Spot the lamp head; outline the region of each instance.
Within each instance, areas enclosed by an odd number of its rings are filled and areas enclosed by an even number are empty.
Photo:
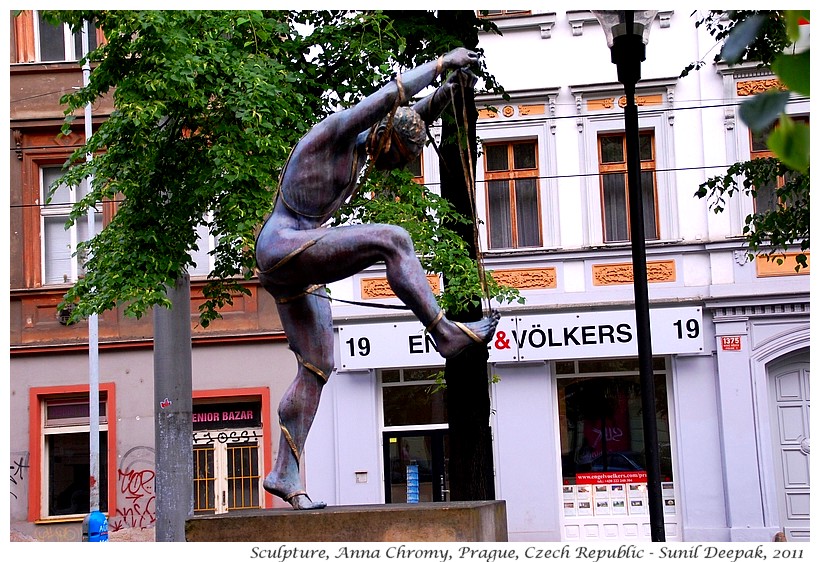
[[[618,66],[618,79],[621,83],[634,85],[640,78],[640,62],[645,60],[645,45],[647,44],[650,25],[658,11],[648,10],[629,11],[621,10],[591,11],[598,20],[604,32],[611,55],[611,61]]]

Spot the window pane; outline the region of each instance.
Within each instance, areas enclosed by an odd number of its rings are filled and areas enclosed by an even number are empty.
[[[646,466],[643,436],[643,424],[639,375],[626,376],[578,377],[558,379],[558,395],[560,418],[560,435],[562,459],[562,474],[565,483],[573,484],[578,473],[636,471],[644,471]],[[657,420],[662,480],[673,480],[665,379],[665,375],[655,375]]]
[[[768,137],[773,129],[773,125],[769,125],[763,130],[756,132],[752,131],[752,143],[751,152],[769,152],[766,142]]]
[[[45,22],[41,14],[38,14],[39,34],[40,61],[62,61],[66,60],[64,27],[61,25],[55,26]]]
[[[63,176],[63,170],[59,167],[42,167],[43,182],[42,189],[42,203],[46,204],[52,184]],[[48,205],[66,204],[71,202],[71,190],[66,184],[61,184],[56,189],[52,195]],[[70,209],[66,206],[65,211],[67,216]]]
[[[74,433],[52,434],[46,436],[48,455],[47,461],[48,473],[48,515],[52,516],[88,513],[90,508],[90,490],[89,486],[90,470],[90,437],[88,431]],[[99,490],[101,511],[107,511],[107,432],[100,431],[100,451],[99,464],[100,479]]]
[[[251,508],[260,508],[259,487],[259,457],[257,443],[245,444],[228,444],[227,453],[228,475],[227,479],[228,493],[228,509]]]
[[[643,197],[643,208],[645,236],[646,240],[653,240],[658,239],[656,216],[655,194],[654,183],[654,174],[651,172],[641,172],[641,185]]]
[[[641,134],[639,137],[639,149],[640,159],[643,161],[649,161],[653,160],[652,145],[652,134]]]
[[[621,174],[606,174],[602,176],[604,205],[604,242],[623,241],[628,240],[628,238],[625,175]]]
[[[384,425],[389,426],[418,425],[443,423],[447,423],[446,400],[446,390],[441,390],[437,392],[431,392],[432,385],[407,385],[409,386],[383,387]]]
[[[44,257],[45,263],[44,284],[67,283],[72,279],[71,267],[73,250],[71,246],[70,231],[65,229],[66,216],[56,216],[44,218],[44,237],[45,253]]]
[[[434,461],[432,437],[428,435],[421,435],[417,436],[400,436],[389,439],[389,466],[391,490],[390,495],[390,503],[407,503],[407,467],[414,464],[417,468],[418,484],[418,501],[425,502],[433,502],[433,493]]]
[[[194,476],[194,510],[196,513],[211,512],[215,511],[215,480],[214,449],[212,445],[207,444],[205,445],[194,445],[193,452]]]
[[[88,227],[88,221],[87,216],[83,216],[75,223],[78,231],[78,236],[77,241],[80,242],[89,240]],[[94,217],[94,235],[99,234],[102,229],[102,214],[97,210]]]
[[[516,211],[518,243],[517,247],[525,247],[540,246],[541,244],[537,189],[537,183],[534,177],[533,178],[515,180]]]
[[[513,145],[514,166],[515,170],[532,169],[536,167],[536,158],[535,143],[526,143],[524,144],[517,144]]]
[[[776,188],[776,184],[772,182],[765,185],[755,187],[756,194],[754,200],[755,213],[764,213],[775,210],[777,206]]]
[[[509,182],[505,180],[497,180],[488,182],[489,214],[490,248],[508,248],[512,247],[512,230],[511,215],[509,195]]]
[[[77,60],[81,59],[83,54],[82,39],[82,31],[74,33],[73,38],[74,40],[75,58]],[[93,23],[88,23],[88,46],[89,52],[94,50],[96,47],[96,31]]]
[[[622,136],[607,136],[600,139],[601,149],[601,155],[602,163],[625,162]]]
[[[509,170],[508,154],[506,145],[484,145],[484,154],[486,169],[488,171],[498,171]]]
[[[406,165],[406,169],[415,177],[417,178],[422,176],[422,158],[420,157],[413,160]]]
[[[198,249],[190,252],[195,265],[189,268],[189,274],[193,276],[204,276],[211,272],[209,251],[211,250],[211,240],[208,224],[201,224],[196,227],[196,232],[198,237],[197,242]]]
[[[86,400],[78,401],[56,402],[48,402],[46,406],[46,427],[55,427],[64,426],[68,424],[73,425],[79,424],[84,425],[89,423],[89,402]],[[101,423],[105,423],[106,417],[106,404],[102,399],[99,403],[99,418]]]
[[[441,369],[403,369],[403,379],[405,382],[428,381],[434,380],[436,375]]]

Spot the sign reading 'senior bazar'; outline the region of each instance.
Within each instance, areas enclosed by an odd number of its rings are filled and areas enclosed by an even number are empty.
[[[627,309],[593,312],[553,313],[536,315],[502,316],[493,339],[488,346],[490,363],[509,362],[604,357],[637,356],[637,335],[634,310]],[[417,321],[359,325],[346,325],[339,328],[340,370],[346,370],[416,366],[435,366],[444,364],[431,337]],[[653,355],[679,354],[695,354],[703,352],[703,334],[702,311],[701,307],[650,308],[650,321]]]

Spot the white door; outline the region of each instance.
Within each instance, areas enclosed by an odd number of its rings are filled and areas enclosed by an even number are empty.
[[[774,444],[774,457],[777,480],[780,523],[789,541],[808,541],[810,522],[810,470],[809,409],[810,405],[809,388],[809,367],[808,354],[802,354],[787,362],[776,364],[769,368],[772,411],[772,421]]]

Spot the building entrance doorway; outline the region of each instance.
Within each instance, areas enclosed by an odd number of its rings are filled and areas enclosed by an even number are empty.
[[[771,415],[772,413],[773,453],[777,482],[780,523],[788,541],[808,541],[810,533],[810,494],[809,375],[810,371],[808,354],[802,354],[785,362],[778,362],[769,368]]]
[[[417,502],[440,502],[449,500],[449,476],[448,472],[449,450],[448,430],[443,429],[402,432],[384,432],[383,443],[385,474],[385,503],[414,503],[417,497]],[[415,477],[417,477],[417,496],[415,492]]]

